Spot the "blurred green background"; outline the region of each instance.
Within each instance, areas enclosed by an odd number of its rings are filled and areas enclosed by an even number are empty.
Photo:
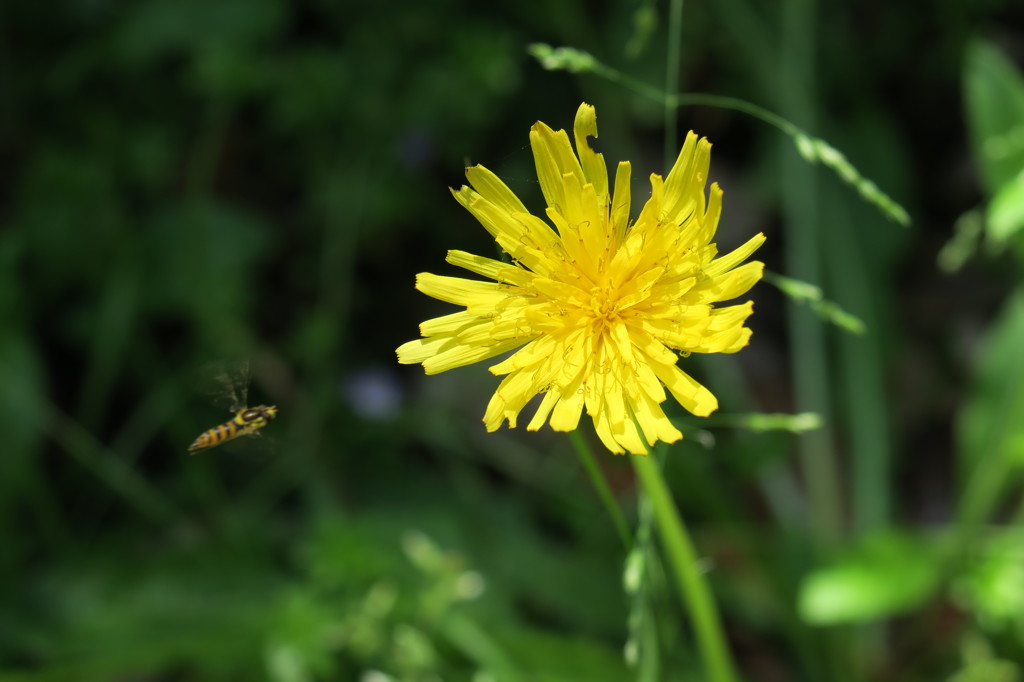
[[[357,3],[320,0],[65,0],[0,7],[0,680],[549,681],[701,680],[688,628],[644,531],[637,540],[651,558],[638,581],[623,583],[625,551],[563,434],[483,431],[480,417],[497,381],[480,365],[433,377],[395,363],[394,348],[417,335],[418,322],[452,310],[412,290],[416,272],[456,273],[442,261],[447,248],[497,255],[486,232],[449,195],[467,164],[484,163],[540,211],[527,130],[537,119],[567,129],[581,100],[596,105],[606,159],[633,161],[636,197],[647,197],[646,175],[663,171],[664,112],[660,105],[595,75],[545,71],[526,51],[534,41],[575,47],[654,88],[665,84],[666,3]],[[687,365],[721,398],[722,414],[704,422],[676,413],[688,439],[658,454],[706,563],[737,661],[747,680],[938,680],[1007,682],[1024,679],[1024,562],[1020,476],[1024,455],[1024,296],[1020,287],[1024,211],[1024,10],[1009,0],[912,4],[724,1],[684,7],[680,88],[755,101],[828,141],[913,216],[909,229],[888,220],[827,169],[805,163],[787,136],[744,114],[705,106],[681,109],[679,135],[692,128],[713,140],[712,178],[725,188],[722,249],[763,231],[770,239],[759,255],[773,271],[810,282],[868,326],[863,337],[838,330],[765,283],[755,288],[754,340],[741,354]],[[252,365],[251,403],[276,403],[282,412],[262,438],[188,457],[188,442],[230,415],[205,395],[213,368],[242,362]],[[598,459],[629,518],[649,528],[627,459],[601,452]],[[750,413],[818,413],[825,426],[802,434],[751,429]]]

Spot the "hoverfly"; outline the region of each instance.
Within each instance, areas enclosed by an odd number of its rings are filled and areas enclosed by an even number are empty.
[[[254,435],[276,417],[278,410],[276,406],[260,405],[253,407],[247,407],[248,390],[250,379],[250,368],[248,363],[242,363],[215,376],[215,381],[220,387],[218,391],[222,399],[226,397],[226,401],[230,410],[235,413],[234,418],[224,423],[209,429],[198,436],[188,448],[189,454],[196,454],[240,437]]]

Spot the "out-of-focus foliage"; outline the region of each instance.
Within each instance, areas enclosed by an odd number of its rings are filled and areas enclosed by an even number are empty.
[[[1018,682],[1021,678],[1021,666],[1015,662],[1000,658],[994,655],[989,644],[975,633],[967,633],[961,646],[963,661],[963,667],[955,674],[949,678],[949,682]]]
[[[800,614],[807,622],[822,625],[873,621],[917,608],[934,594],[940,583],[940,567],[937,552],[918,538],[896,533],[867,535],[840,560],[809,574],[802,583],[799,601]]]
[[[981,477],[991,477],[994,485],[1003,486],[1011,481],[1007,478],[1018,473],[1024,463],[1024,359],[1020,352],[1024,338],[1024,295],[1019,290],[1007,303],[990,329],[978,364],[974,387],[960,417],[960,452],[967,471],[978,471]]]
[[[1024,636],[1024,547],[1021,528],[1012,528],[994,534],[981,542],[977,556],[963,573],[956,587],[958,595],[986,628],[995,631],[1011,630],[1017,638]]]
[[[469,4],[458,0],[377,5],[317,0],[94,0],[0,5],[0,679],[24,682],[147,680],[575,681],[696,679],[700,662],[664,574],[650,519],[624,459],[597,459],[637,536],[628,554],[563,439],[548,432],[484,434],[480,421],[494,378],[472,368],[429,378],[394,365],[393,349],[442,308],[412,291],[416,272],[441,266],[447,248],[496,254],[486,234],[448,195],[468,163],[486,162],[537,210],[541,200],[525,135],[534,120],[565,128],[582,99],[599,107],[606,159],[634,161],[634,198],[649,192],[648,173],[661,171],[664,110],[595,75],[545,72],[525,50],[532,42],[572,46],[657,89],[665,76],[665,7],[655,2]],[[1024,164],[1020,10],[1011,3],[944,4],[939,12],[884,2],[820,4],[805,33],[818,51],[800,67],[814,70],[813,112],[789,114],[801,94],[780,59],[793,4],[729,2],[685,5],[681,89],[742,98],[790,116],[912,212],[912,228],[896,227],[819,164],[801,190],[812,207],[823,268],[814,302],[867,334],[821,333],[829,389],[822,404],[794,409],[795,369],[812,359],[793,356],[783,297],[769,286],[755,290],[754,342],[740,354],[686,365],[724,389],[715,422],[673,415],[688,437],[666,456],[665,472],[703,558],[740,668],[750,680],[1014,680],[1021,675],[1019,512],[1024,332],[1019,289],[1020,179]],[[716,143],[711,174],[726,190],[719,249],[723,252],[764,230],[768,267],[785,275],[789,194],[779,158],[805,164],[777,131],[732,111],[687,105],[680,120]],[[231,417],[203,396],[201,375],[208,363],[247,361],[254,367],[251,402],[278,404],[281,412],[259,443],[246,439],[191,458],[184,451],[196,434]],[[797,441],[829,444],[839,464],[840,532],[821,543]],[[955,280],[936,271],[933,258],[959,216],[978,205],[963,233],[1011,246],[1004,254],[964,252]]]
[[[990,199],[986,214],[987,237],[996,245],[1006,245],[1024,226],[1024,77],[995,47],[979,41],[970,47],[965,61],[964,78],[965,101],[975,158],[982,176],[986,193]]]
[[[962,464],[972,479],[967,491],[963,512],[968,520],[976,522],[998,501],[1009,484],[1019,480],[1020,465],[1024,460],[1024,361],[1019,349],[1024,346],[1024,300],[1019,282],[1014,294],[1009,297],[989,329],[977,363],[972,391],[960,415],[959,448]],[[986,182],[986,189],[990,199],[986,213],[986,233],[992,243],[1003,245],[1012,240],[1024,222],[1018,223],[1018,214],[1024,215],[1024,197],[1019,192],[1020,178],[1024,177],[1024,77],[991,46],[979,43],[972,46],[967,56],[965,71],[965,92],[976,161]],[[1024,255],[1018,247],[1015,255]]]
[[[976,42],[968,47],[964,69],[964,93],[970,133],[974,151],[986,192],[990,196],[995,195],[1006,183],[1018,175],[1024,163],[1024,79],[1016,68],[995,46],[982,42]]]

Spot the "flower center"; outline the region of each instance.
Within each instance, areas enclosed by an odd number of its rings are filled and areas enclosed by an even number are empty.
[[[591,296],[590,307],[596,322],[603,322],[606,326],[618,320],[619,316],[617,291],[613,290],[611,286],[598,287],[594,286],[590,292]]]

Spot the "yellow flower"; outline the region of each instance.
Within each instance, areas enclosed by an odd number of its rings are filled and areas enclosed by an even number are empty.
[[[536,122],[529,137],[550,224],[532,214],[499,178],[480,165],[466,169],[469,186],[452,193],[479,221],[512,259],[509,263],[451,250],[446,261],[494,281],[482,281],[420,273],[415,288],[428,295],[466,309],[421,323],[421,338],[397,348],[399,363],[421,363],[430,375],[520,349],[489,369],[494,375],[505,375],[487,407],[483,421],[490,432],[506,421],[514,428],[520,412],[537,393],[544,396],[526,429],[537,431],[547,420],[555,431],[576,430],[584,407],[591,417],[598,436],[613,453],[647,454],[645,443],[674,442],[683,436],[661,409],[667,390],[692,414],[705,417],[718,407],[715,396],[676,365],[680,355],[738,351],[748,343],[752,331],[742,325],[752,312],[752,302],[715,308],[715,304],[746,293],[762,277],[762,262],[741,263],[765,241],[762,233],[721,258],[712,240],[721,212],[722,191],[712,183],[709,200],[705,196],[711,144],[691,131],[667,179],[651,174],[652,193],[635,222],[630,223],[630,163],[620,162],[611,194],[604,158],[589,145],[597,133],[595,108],[582,103],[574,124],[575,154],[566,133]]]

